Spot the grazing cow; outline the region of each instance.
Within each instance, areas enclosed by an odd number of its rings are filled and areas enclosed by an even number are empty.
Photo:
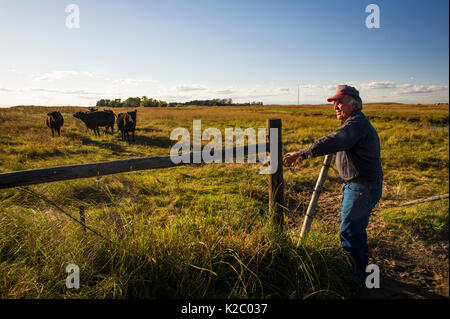
[[[94,131],[94,134],[100,136],[99,127],[104,125],[106,128],[106,133],[109,126],[111,129],[111,133],[113,133],[114,129],[115,114],[111,111],[102,111],[84,112],[80,111],[72,115],[75,117],[83,121],[88,128]]]
[[[129,142],[129,132],[133,133],[132,134],[132,140],[134,143],[135,139],[136,117],[137,110],[133,110],[135,111],[124,113],[122,113],[118,114],[117,119],[117,124],[118,128],[121,132],[122,141],[123,140],[124,140],[126,135],[126,137],[128,142]]]
[[[64,123],[64,119],[60,112],[56,111],[47,114],[46,125],[51,129],[52,137],[54,137],[54,132],[57,132],[59,137],[60,135],[60,129],[63,125]]]

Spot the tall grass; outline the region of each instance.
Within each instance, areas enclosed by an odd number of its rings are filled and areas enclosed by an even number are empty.
[[[87,223],[110,240],[106,241],[89,232],[85,235],[81,226],[72,222],[53,208],[41,203],[39,208],[16,207],[8,209],[8,214],[2,213],[0,222],[2,233],[0,244],[1,268],[4,280],[1,286],[2,298],[34,298],[63,297],[90,298],[299,298],[310,296],[338,297],[342,292],[337,275],[344,273],[338,250],[334,247],[305,245],[297,248],[292,237],[285,233],[278,232],[271,217],[266,215],[252,216],[247,215],[244,223],[240,215],[229,219],[195,210],[182,211],[175,216],[154,215],[145,209],[137,210],[131,201],[118,203],[106,187],[104,191],[109,200],[109,205],[91,205],[87,211]],[[65,287],[65,266],[70,263],[76,263],[81,269],[81,288],[75,294]]]

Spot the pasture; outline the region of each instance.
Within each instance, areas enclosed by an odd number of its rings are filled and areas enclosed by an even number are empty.
[[[339,212],[342,183],[333,164],[329,172],[307,240],[297,248],[297,242],[305,212],[324,157],[304,161],[292,168],[284,168],[286,206],[284,231],[278,231],[268,213],[267,175],[259,175],[258,164],[202,164],[50,183],[0,190],[0,298],[358,298],[346,279],[339,241]],[[384,172],[383,197],[372,214],[368,235],[371,262],[380,266],[383,289],[363,292],[366,297],[390,297],[435,298],[448,295],[448,199],[403,207],[398,206],[406,201],[449,193],[449,105],[409,105],[384,103],[364,105],[363,111],[380,135],[382,163]],[[166,156],[175,142],[168,139],[173,128],[182,127],[192,131],[192,120],[202,120],[202,128],[215,127],[224,132],[225,128],[265,128],[267,118],[282,118],[283,153],[301,149],[337,128],[338,122],[330,105],[289,106],[138,108],[135,142],[122,141],[116,125],[113,136],[100,129],[101,136],[96,136],[72,114],[86,108],[24,106],[0,109],[0,172],[151,156]],[[79,206],[85,206],[86,224],[110,240],[105,241],[69,219],[47,201],[37,198],[30,191],[44,197],[78,218]],[[52,138],[50,130],[45,124],[46,113],[59,110],[65,118],[60,137]],[[65,266],[76,263],[80,268],[81,289],[67,289]],[[116,113],[134,110],[121,108],[112,110]]]

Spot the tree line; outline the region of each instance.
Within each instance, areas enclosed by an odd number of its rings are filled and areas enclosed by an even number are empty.
[[[123,101],[120,99],[101,99],[97,101],[96,106],[103,107],[125,107],[129,108],[146,107],[176,107],[188,105],[209,106],[236,106],[259,105],[263,105],[263,102],[256,102],[256,101],[244,103],[233,103],[232,99],[220,99],[198,100],[194,100],[182,103],[180,102],[168,102],[151,98],[147,98],[145,95],[141,98],[137,97],[130,97]]]

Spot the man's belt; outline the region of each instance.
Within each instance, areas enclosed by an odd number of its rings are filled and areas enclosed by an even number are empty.
[[[370,179],[359,178],[355,178],[347,182],[347,183],[352,184],[377,184],[381,183],[381,180],[379,179]]]

